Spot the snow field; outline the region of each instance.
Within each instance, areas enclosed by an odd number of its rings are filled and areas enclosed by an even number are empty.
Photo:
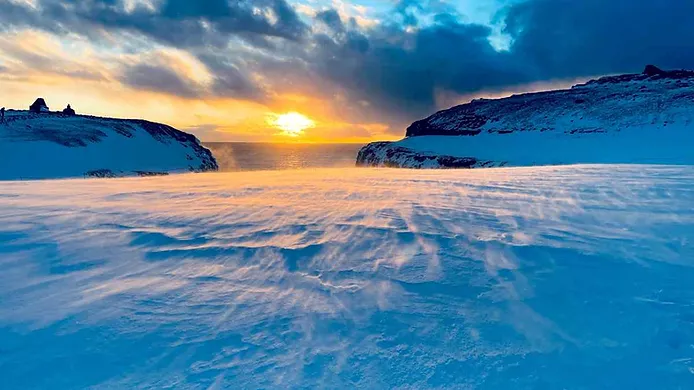
[[[464,171],[422,171],[379,169],[342,169],[185,175],[140,179],[0,182],[0,371],[3,389],[104,387],[109,388],[291,388],[314,387],[337,388],[690,388],[694,380],[694,168],[677,166],[609,165],[493,169]]]

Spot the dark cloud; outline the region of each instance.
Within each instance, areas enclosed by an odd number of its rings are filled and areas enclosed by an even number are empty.
[[[164,65],[156,65],[141,63],[134,65],[125,67],[125,68],[119,79],[124,84],[134,89],[154,91],[169,94],[186,98],[195,98],[200,96],[199,90],[195,83],[181,75],[177,74],[174,70],[169,68]]]
[[[195,17],[203,17],[216,19],[230,17],[232,13],[228,0],[211,0],[201,1],[179,0],[167,0],[163,6],[161,12],[164,16],[176,19]]]
[[[166,45],[191,51],[201,58],[214,74],[214,83],[211,91],[201,92],[186,80],[165,66],[146,64],[126,67],[123,72],[122,81],[129,86],[188,97],[215,94],[219,96],[262,100],[265,94],[248,79],[248,73],[221,55],[233,41],[240,39],[250,46],[270,50],[275,46],[270,39],[298,41],[308,33],[308,26],[301,21],[295,11],[283,0],[255,0],[241,1],[211,0],[207,1],[165,0],[158,9],[154,10],[141,6],[129,11],[124,9],[120,0],[83,0],[79,2],[66,2],[59,0],[38,0],[36,9],[12,3],[0,1],[0,31],[16,28],[31,27],[57,34],[76,33],[99,40],[104,32],[127,32],[136,33]],[[110,44],[104,37],[103,44]],[[39,60],[31,63],[40,65]]]
[[[0,20],[5,28],[13,26],[28,26],[42,29],[56,33],[76,32],[88,35],[94,34],[93,28],[98,28],[133,31],[177,47],[187,47],[199,45],[223,46],[233,34],[250,34],[296,40],[300,39],[308,32],[308,27],[300,19],[292,7],[287,4],[285,0],[259,0],[237,1],[216,0],[202,1],[178,0],[165,0],[159,9],[153,12],[142,5],[129,12],[124,9],[120,0],[84,0],[77,2],[67,2],[60,0],[38,0],[36,9],[8,2],[0,2]]]
[[[335,32],[343,32],[345,29],[345,27],[338,12],[333,9],[328,9],[320,12],[316,14],[316,20],[322,22],[332,30]]]
[[[239,98],[261,102],[267,100],[266,92],[252,82],[249,75],[243,70],[249,66],[242,67],[236,64],[227,56],[217,53],[207,52],[199,55],[198,57],[207,67],[213,76],[212,93],[217,96],[224,97]]]
[[[395,6],[398,23],[386,22],[370,30],[352,30],[338,37],[316,36],[317,49],[311,52],[308,61],[315,72],[345,88],[353,99],[365,100],[388,116],[412,118],[434,111],[438,90],[467,95],[480,91],[499,90],[538,81],[569,79],[613,73],[640,72],[646,64],[653,63],[666,68],[694,68],[694,2],[677,0],[580,0],[537,0],[515,1],[499,14],[498,20],[506,24],[506,32],[512,40],[509,51],[497,51],[490,43],[491,29],[485,26],[464,23],[461,16],[447,10],[445,3],[436,1],[402,0]]]
[[[525,82],[529,80],[523,69],[513,62],[509,54],[497,52],[487,40],[491,32],[488,27],[472,24],[465,24],[447,18],[444,23],[437,23],[408,32],[402,25],[384,25],[368,31],[350,31],[336,39],[325,36],[315,36],[316,49],[311,52],[307,61],[315,72],[345,88],[354,100],[365,101],[383,114],[412,117],[425,114],[434,108],[437,91],[444,90],[461,93]]]
[[[510,7],[506,16],[507,31],[513,38],[512,50],[516,61],[522,61],[532,67],[535,78],[540,79],[600,75],[606,73],[638,72],[649,62],[667,68],[694,67],[694,1],[684,0],[580,0],[529,0]]]

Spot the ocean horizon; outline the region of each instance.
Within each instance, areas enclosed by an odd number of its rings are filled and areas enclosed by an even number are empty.
[[[354,167],[356,163],[356,157],[359,150],[365,144],[327,143],[322,144],[314,143],[275,143],[253,142],[202,142],[211,151],[219,164],[220,171],[286,170],[291,169],[322,168],[339,168]]]

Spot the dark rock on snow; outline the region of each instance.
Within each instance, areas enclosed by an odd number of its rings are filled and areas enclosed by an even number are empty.
[[[29,108],[30,111],[36,113],[49,112],[49,109],[44,99],[42,98],[37,98],[35,101]]]

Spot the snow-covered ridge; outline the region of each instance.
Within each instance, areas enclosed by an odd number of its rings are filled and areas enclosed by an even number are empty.
[[[481,99],[438,112],[427,118],[413,123],[407,130],[405,140],[391,143],[372,143],[361,149],[357,159],[357,165],[420,168],[441,168],[536,165],[583,163],[647,163],[694,164],[694,152],[690,150],[694,137],[694,71],[664,71],[649,65],[643,73],[605,77],[575,86],[570,89],[518,95],[495,100]]]
[[[210,151],[202,146],[196,137],[166,125],[142,120],[118,119],[89,116],[73,116],[56,113],[34,113],[27,111],[7,111],[4,123],[0,123],[0,153],[2,160],[0,167],[0,180],[38,179],[70,177],[105,177],[162,175],[174,172],[199,172],[218,170],[218,165]]]

